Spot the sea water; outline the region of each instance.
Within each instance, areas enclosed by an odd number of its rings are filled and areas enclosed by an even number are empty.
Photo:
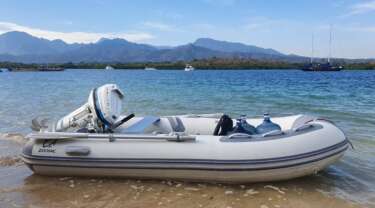
[[[79,207],[80,205],[97,206],[109,202],[116,206],[116,200],[131,207],[151,205],[169,207],[192,205],[189,201],[195,201],[194,207],[206,206],[231,207],[264,206],[273,207],[296,207],[308,205],[315,206],[375,206],[375,71],[307,72],[295,70],[198,70],[191,72],[163,70],[152,71],[136,70],[94,70],[74,69],[61,72],[13,72],[0,74],[0,207],[33,204],[40,207],[61,206]],[[24,141],[23,136],[31,132],[30,126],[31,120],[37,116],[54,120],[72,111],[87,101],[90,89],[108,83],[117,83],[125,94],[124,112],[139,115],[156,115],[224,113],[236,118],[244,114],[248,116],[261,116],[265,113],[270,113],[270,117],[303,113],[319,116],[332,120],[342,129],[355,147],[347,151],[342,160],[316,175],[285,182],[258,184],[247,184],[240,186],[230,186],[218,184],[203,184],[163,181],[140,181],[121,179],[52,178],[33,175],[22,163],[18,155]]]

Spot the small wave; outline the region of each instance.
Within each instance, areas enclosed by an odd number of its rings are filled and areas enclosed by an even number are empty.
[[[27,140],[24,135],[23,135],[19,133],[0,133],[0,139],[4,140],[11,141],[18,144],[23,145],[27,142]]]
[[[0,166],[11,166],[18,165],[22,164],[22,159],[20,157],[16,156],[6,156],[4,157],[0,157]]]

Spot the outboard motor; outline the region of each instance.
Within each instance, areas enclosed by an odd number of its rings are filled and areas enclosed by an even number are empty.
[[[233,130],[233,133],[244,133],[252,135],[257,133],[257,131],[255,127],[247,123],[245,115],[241,115],[241,117],[237,119],[236,125]]]
[[[90,93],[87,104],[86,103],[76,110],[60,119],[57,123],[55,127],[55,131],[64,131],[70,128],[86,129],[91,132],[97,132],[95,133],[105,132],[109,132],[128,120],[134,116],[134,114],[127,116],[120,115],[122,108],[122,103],[124,95],[121,91],[116,84],[107,84],[97,88],[93,89]]]
[[[273,123],[270,119],[270,117],[268,113],[265,113],[264,115],[264,119],[262,123],[256,127],[256,129],[258,134],[265,134],[265,133],[277,130],[281,130],[281,127],[277,124]]]

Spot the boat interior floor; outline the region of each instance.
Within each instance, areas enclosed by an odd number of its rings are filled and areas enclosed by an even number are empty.
[[[123,134],[149,134],[153,135],[162,134],[169,134],[178,133],[186,135],[212,135],[219,120],[218,118],[197,117],[173,116],[160,117],[152,116],[147,116],[143,117],[135,117],[117,128],[114,133]],[[294,116],[273,118],[273,121],[281,126],[281,131],[274,131],[259,135],[253,135],[250,137],[268,137],[283,136],[310,131],[315,129],[322,128],[320,125],[312,124],[308,124],[306,123],[314,118],[310,116],[298,115]],[[256,118],[254,119],[248,119],[247,122],[255,127],[262,122],[262,118]],[[237,134],[236,137],[244,135]]]

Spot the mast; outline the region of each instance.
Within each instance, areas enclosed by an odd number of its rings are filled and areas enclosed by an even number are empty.
[[[313,63],[314,55],[314,33],[312,33],[312,36],[311,45],[312,43],[311,48],[311,52],[310,63],[312,64]]]
[[[329,41],[329,54],[327,60],[328,63],[330,63],[330,61],[332,53],[332,23],[330,26]]]

